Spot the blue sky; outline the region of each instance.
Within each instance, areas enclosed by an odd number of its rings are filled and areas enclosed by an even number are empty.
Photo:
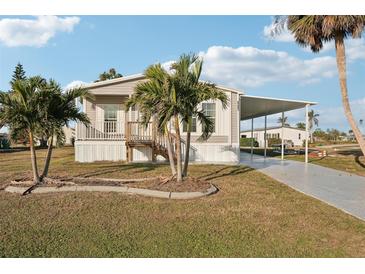
[[[307,49],[301,48],[294,43],[290,34],[285,32],[274,38],[267,37],[273,17],[267,16],[80,16],[38,17],[0,16],[0,90],[7,90],[13,69],[17,62],[21,62],[29,75],[40,74],[47,78],[54,78],[65,86],[75,81],[90,82],[96,79],[101,72],[113,67],[124,75],[140,73],[150,64],[158,62],[164,63],[177,59],[181,53],[199,52],[205,61],[203,77],[218,84],[244,90],[246,94],[274,97],[315,101],[320,104],[314,108],[320,114],[320,127],[324,129],[335,127],[347,131],[349,128],[343,116],[334,55],[333,44],[326,45],[322,53],[314,54]],[[356,120],[365,118],[365,97],[363,89],[363,76],[365,72],[365,44],[363,38],[347,43],[348,54],[349,92]],[[290,123],[294,124],[305,119],[303,110],[288,113]],[[269,123],[275,124],[277,116],[269,118]],[[257,121],[256,125],[262,125],[262,119]]]

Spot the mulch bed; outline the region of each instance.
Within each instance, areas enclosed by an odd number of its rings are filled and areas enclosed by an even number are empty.
[[[163,191],[174,192],[204,192],[210,187],[210,183],[206,181],[190,177],[184,178],[183,182],[178,183],[175,178],[164,177],[152,178],[151,179],[147,178],[144,180],[131,180],[95,178],[67,177],[54,177],[50,178],[46,178],[45,183],[38,187],[59,187],[73,185],[105,186],[126,186],[135,188],[139,188]],[[17,178],[15,181],[13,181],[12,185],[21,187],[25,187],[32,186],[33,182],[31,177],[25,177],[21,178]]]
[[[161,179],[162,178],[157,178],[154,180],[138,182],[129,183],[125,184],[131,187],[150,189],[163,191],[174,192],[204,192],[210,187],[210,183],[206,181],[190,177],[188,177],[183,180],[183,182],[179,183],[174,179],[168,181],[164,181],[165,178]]]

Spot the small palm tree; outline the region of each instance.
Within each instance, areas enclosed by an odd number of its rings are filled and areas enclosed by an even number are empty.
[[[284,120],[282,117],[278,117],[277,122],[278,123],[281,125],[287,126],[291,126],[290,125],[288,122],[288,117],[286,116],[285,115]]]
[[[157,123],[157,130],[166,137],[167,143],[168,156],[173,177],[177,174],[175,167],[174,159],[172,151],[171,137],[168,128],[168,124],[172,118],[173,112],[172,90],[173,88],[171,76],[167,72],[160,64],[149,66],[144,73],[148,81],[138,83],[134,93],[126,103],[126,110],[127,110],[136,105],[142,115],[142,124],[147,126],[150,120],[154,118]]]
[[[197,107],[202,102],[211,99],[220,99],[225,108],[227,104],[227,97],[224,92],[217,89],[214,84],[200,82],[199,79],[201,72],[202,62],[194,55],[182,55],[180,59],[171,66],[172,74],[168,73],[160,64],[150,66],[144,73],[148,81],[140,83],[135,87],[135,92],[126,104],[127,109],[136,104],[142,114],[142,123],[147,124],[151,118],[157,119],[158,128],[160,132],[166,134],[170,141],[167,124],[173,125],[176,137],[176,169],[175,169],[172,155],[169,151],[169,157],[172,174],[176,173],[176,177],[178,182],[182,181],[183,175],[182,167],[181,144],[181,136],[180,127],[181,121],[188,123],[187,139],[184,170],[185,176],[187,173],[189,155],[191,124],[192,117],[196,116],[198,121],[202,124],[203,133],[201,138],[205,139],[208,138],[214,127],[212,120],[204,114],[203,110]],[[168,148],[170,151],[170,144]]]
[[[40,178],[38,170],[36,154],[34,144],[34,135],[42,119],[42,104],[44,96],[43,92],[45,84],[45,80],[38,76],[23,80],[16,80],[13,84],[11,93],[5,92],[0,92],[0,123],[7,125],[11,128],[12,132],[25,132],[29,140],[34,183],[36,184],[40,183]]]
[[[183,176],[187,176],[189,160],[192,124],[193,116],[197,119],[202,126],[202,134],[201,139],[206,140],[214,130],[214,123],[207,117],[202,109],[199,109],[199,105],[204,101],[213,100],[220,100],[224,108],[226,108],[228,103],[228,97],[223,91],[218,89],[214,84],[206,82],[201,82],[200,78],[202,70],[203,60],[198,58],[198,56],[194,54],[188,54],[190,55],[183,54],[177,62],[173,63],[171,67],[174,71],[174,78],[175,88],[177,89],[182,101],[184,113],[182,116],[182,120],[186,123],[186,133],[187,131],[184,165],[183,172]]]
[[[365,155],[365,141],[357,125],[352,113],[348,97],[346,65],[346,56],[344,40],[349,37],[356,38],[360,38],[364,29],[365,23],[365,16],[361,15],[355,16],[346,16],[318,15],[302,16],[288,16],[284,18],[283,17],[276,19],[287,24],[288,28],[294,35],[296,42],[301,46],[309,46],[313,52],[318,52],[323,48],[323,44],[326,42],[334,41],[335,45],[337,66],[343,106],[346,117],[352,129],[363,154]]]
[[[42,124],[41,130],[48,141],[48,147],[47,154],[43,171],[40,177],[41,182],[48,174],[48,172],[52,155],[52,151],[54,142],[54,137],[56,137],[58,141],[64,139],[63,126],[69,127],[70,121],[83,123],[86,125],[90,123],[89,119],[85,113],[79,111],[78,107],[76,105],[76,101],[78,98],[91,97],[87,90],[81,87],[74,88],[64,91],[58,83],[53,80],[51,80],[46,87],[48,93],[48,97],[44,105],[43,112],[44,121]]]
[[[47,176],[52,153],[53,141],[54,134],[60,138],[63,136],[62,126],[68,125],[69,121],[79,121],[85,123],[89,122],[87,116],[79,111],[75,103],[75,99],[83,96],[87,96],[87,91],[81,88],[72,89],[62,93],[61,87],[56,82],[52,81],[48,84],[42,77],[33,77],[23,80],[16,80],[13,85],[11,92],[0,92],[0,122],[9,126],[13,137],[22,136],[27,135],[29,140],[34,184],[35,186],[43,182],[43,179]],[[34,144],[35,137],[37,133],[50,139],[44,168],[41,177],[39,173],[36,154]],[[24,194],[30,192],[29,188]]]

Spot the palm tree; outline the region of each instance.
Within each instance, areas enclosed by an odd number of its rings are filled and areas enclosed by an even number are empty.
[[[203,110],[198,107],[203,101],[218,99],[222,102],[223,108],[227,108],[228,99],[227,95],[222,91],[217,88],[214,84],[206,82],[202,82],[199,80],[201,75],[202,70],[203,60],[198,58],[198,56],[194,54],[188,54],[190,55],[182,54],[177,62],[173,63],[171,67],[174,71],[174,79],[175,87],[179,94],[182,100],[184,113],[182,117],[183,122],[186,123],[186,143],[183,176],[187,176],[190,150],[192,123],[193,117],[198,120],[202,127],[202,132],[201,139],[206,140],[214,130],[214,123],[205,114]]]
[[[364,29],[365,21],[365,16],[361,15],[355,16],[334,16],[330,15],[314,16],[296,16],[287,16],[286,18],[278,19],[287,24],[288,28],[294,35],[296,42],[301,46],[309,46],[313,52],[319,52],[323,47],[323,43],[333,41],[335,41],[336,59],[343,106],[346,117],[352,129],[363,154],[365,155],[365,141],[357,125],[352,113],[348,97],[346,65],[346,57],[344,40],[350,36],[353,38],[360,38]]]
[[[201,73],[202,62],[194,55],[182,55],[180,59],[171,66],[171,74],[166,71],[160,64],[150,66],[144,73],[148,81],[139,83],[135,88],[135,92],[125,105],[127,109],[136,105],[142,114],[142,122],[146,125],[152,118],[156,120],[160,133],[166,134],[169,140],[170,133],[168,129],[167,125],[172,125],[174,129],[176,138],[176,170],[171,151],[169,157],[172,174],[176,174],[177,181],[181,183],[183,176],[182,167],[181,144],[181,136],[180,127],[181,121],[188,123],[187,139],[184,170],[187,175],[190,142],[191,122],[193,115],[202,125],[203,133],[201,137],[206,140],[212,132],[214,124],[210,118],[206,116],[203,110],[197,107],[202,102],[211,99],[218,99],[222,101],[224,108],[227,104],[227,96],[221,91],[216,88],[214,84],[199,82],[199,78]],[[172,151],[169,144],[167,149]]]
[[[318,127],[319,123],[319,118],[318,120],[319,115],[318,113],[314,113],[314,110],[310,110],[308,113],[308,126],[310,133],[311,139],[311,143],[313,143],[313,127],[314,125]]]
[[[281,125],[287,126],[291,126],[290,125],[288,122],[288,117],[286,116],[285,115],[284,120],[282,117],[278,117],[277,122],[278,123]]]
[[[46,86],[48,93],[48,98],[43,109],[44,122],[42,124],[42,130],[48,141],[48,148],[44,168],[40,180],[42,181],[48,174],[53,149],[54,137],[56,137],[58,141],[64,139],[63,126],[69,127],[70,121],[83,123],[86,125],[90,123],[89,119],[85,113],[79,111],[78,107],[76,105],[76,100],[79,98],[90,97],[90,96],[87,90],[81,87],[70,89],[63,91],[60,85],[52,79]]]
[[[177,172],[176,172],[173,154],[172,152],[171,135],[168,129],[168,124],[172,118],[173,112],[172,92],[173,86],[171,77],[167,72],[159,63],[148,67],[144,73],[148,81],[138,83],[135,88],[135,92],[126,103],[126,110],[127,110],[136,105],[142,114],[141,121],[146,127],[151,119],[153,119],[157,122],[157,128],[158,132],[166,137],[168,154],[172,175],[175,176]]]
[[[38,76],[23,80],[16,80],[13,84],[11,93],[5,92],[0,92],[0,123],[4,124],[9,126],[12,132],[24,132],[27,134],[29,141],[31,155],[31,159],[34,183],[36,184],[40,183],[40,178],[38,170],[36,154],[34,144],[34,135],[42,119],[41,114],[43,98],[44,98],[43,89],[45,84],[45,80]]]

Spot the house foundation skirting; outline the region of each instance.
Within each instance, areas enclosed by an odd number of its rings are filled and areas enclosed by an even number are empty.
[[[75,145],[75,160],[79,162],[111,161],[127,161],[127,149],[125,141],[119,140],[120,141],[111,140],[99,141],[101,140],[89,141],[76,140]],[[239,163],[240,157],[240,153],[239,144],[213,143],[192,143],[190,150],[190,161],[196,163],[212,163],[235,164]],[[146,147],[134,147],[132,153],[133,162],[152,162],[153,158],[152,152],[152,148],[146,146]],[[156,161],[165,161],[165,159],[161,156],[157,156]],[[184,150],[182,153],[182,157],[184,157]]]

